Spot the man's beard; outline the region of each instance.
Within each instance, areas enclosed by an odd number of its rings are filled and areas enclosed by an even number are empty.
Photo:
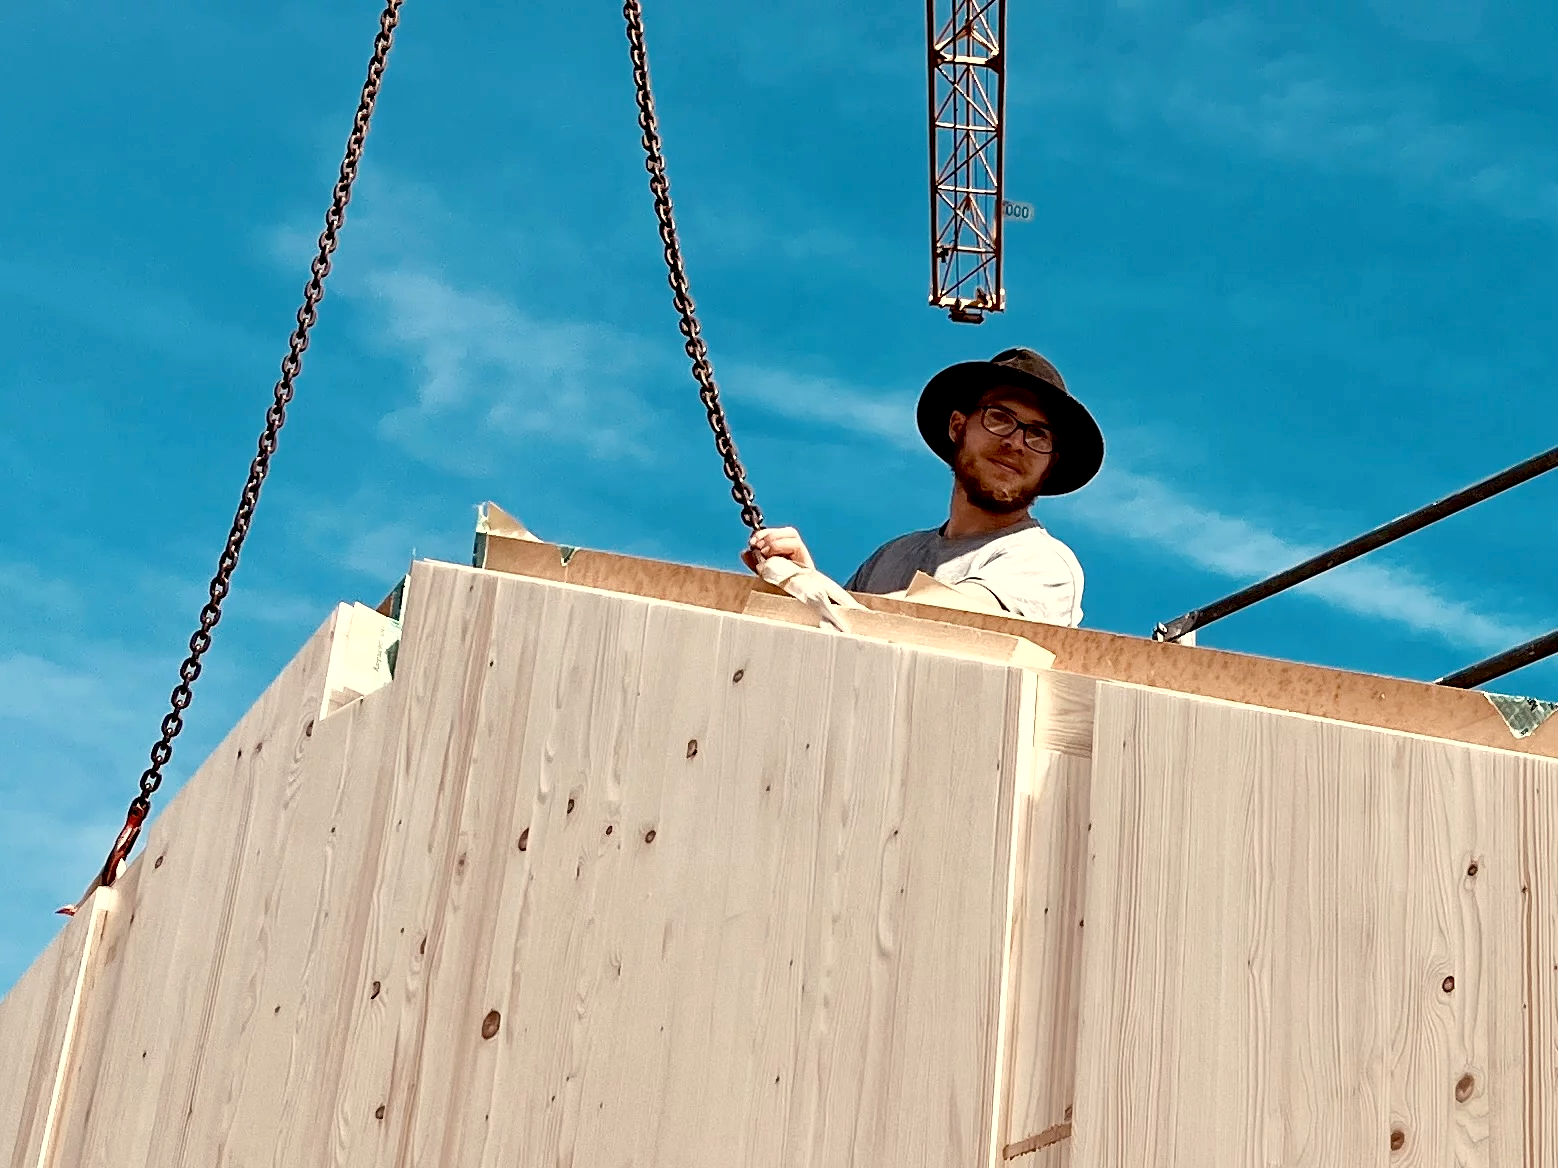
[[[976,507],[990,514],[1005,515],[1026,511],[1039,496],[1043,478],[1025,490],[1012,487],[991,487],[980,481],[977,472],[977,458],[961,446],[957,451],[953,468],[955,476],[968,500]]]

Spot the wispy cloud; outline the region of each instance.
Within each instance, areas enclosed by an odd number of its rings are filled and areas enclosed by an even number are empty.
[[[56,615],[73,614],[82,610],[82,599],[80,591],[74,582],[54,576],[34,564],[18,561],[0,562],[0,595],[12,610],[23,607]]]
[[[1292,542],[1251,521],[1200,504],[1158,479],[1109,467],[1095,483],[1068,502],[1067,514],[1099,531],[1129,538],[1238,583],[1252,582],[1298,563],[1324,550],[1321,546]],[[1433,635],[1448,643],[1483,650],[1503,649],[1535,634],[1535,627],[1488,614],[1442,593],[1434,584],[1408,569],[1363,559],[1321,575],[1299,588],[1314,598],[1353,615],[1386,620],[1416,632]]]
[[[184,291],[151,283],[144,272],[129,276],[96,260],[50,255],[46,263],[0,259],[0,299],[13,298],[41,307],[91,334],[171,360],[181,369],[191,364],[213,366],[248,378],[274,367],[276,344],[216,316]]]
[[[318,549],[324,557],[349,571],[381,583],[391,583],[405,573],[414,553],[427,554],[428,529],[403,514],[390,518],[376,515],[366,502],[360,500],[335,503],[314,503],[301,511],[299,519],[304,540]]]
[[[917,434],[906,422],[913,408],[913,398],[865,391],[838,380],[796,374],[784,370],[739,363],[726,366],[725,387],[732,396],[748,400],[779,416],[810,423],[820,422],[864,436],[883,440],[902,449],[915,449],[919,442]]]
[[[498,295],[459,288],[440,275],[424,270],[391,268],[370,272],[364,285],[381,315],[389,343],[417,367],[417,400],[386,415],[380,423],[381,434],[427,462],[464,474],[489,474],[505,446],[542,436],[564,440],[598,458],[649,461],[650,452],[639,436],[651,420],[642,391],[647,370],[656,368],[651,351],[636,338],[602,324],[540,320]]]

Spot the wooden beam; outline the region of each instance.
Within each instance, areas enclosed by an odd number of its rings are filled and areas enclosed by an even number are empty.
[[[872,595],[857,596],[868,608],[1022,637],[1055,654],[1054,670],[1308,715],[1531,754],[1558,758],[1558,719],[1552,719],[1525,739],[1516,739],[1483,694],[1424,683],[1084,629],[1065,628],[1005,616],[924,605]],[[773,591],[752,576],[548,544],[490,537],[485,568],[734,612],[742,612],[752,591]]]

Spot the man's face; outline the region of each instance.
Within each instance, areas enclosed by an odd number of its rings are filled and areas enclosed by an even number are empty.
[[[1031,393],[1012,387],[997,387],[987,392],[970,415],[955,411],[949,417],[949,435],[955,446],[954,473],[969,500],[982,510],[1001,515],[1027,510],[1037,497],[1042,483],[1054,460],[1054,453],[1039,453],[1027,446],[1024,425],[1048,426],[1049,420]],[[998,436],[984,425],[985,409],[992,407],[1009,415],[1021,425],[1006,436]]]

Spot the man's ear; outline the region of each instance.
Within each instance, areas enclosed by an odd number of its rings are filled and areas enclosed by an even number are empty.
[[[961,443],[968,420],[968,416],[959,411],[954,410],[950,413],[948,423],[948,437],[955,446]]]

